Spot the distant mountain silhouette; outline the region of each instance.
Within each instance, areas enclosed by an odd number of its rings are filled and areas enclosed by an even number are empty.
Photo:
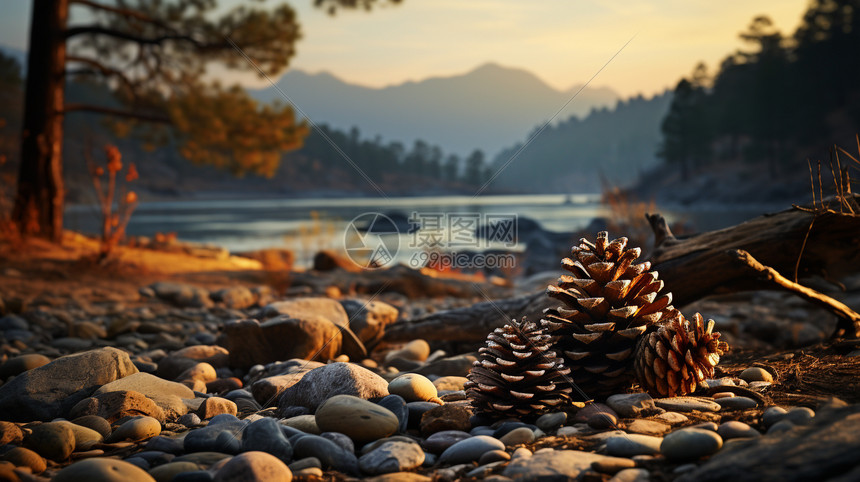
[[[398,140],[408,145],[418,138],[440,146],[446,151],[464,155],[476,148],[482,149],[490,156],[521,138],[523,134],[549,119],[580,89],[577,85],[566,91],[555,90],[529,71],[488,63],[466,73],[447,77],[434,77],[381,88],[373,88],[352,84],[326,72],[312,74],[299,70],[290,70],[276,84],[294,104],[315,122],[326,123],[336,128],[347,129],[358,125],[363,137],[383,136],[387,140]],[[582,117],[595,108],[614,105],[619,97],[611,88],[589,88],[584,89],[556,119],[561,120],[574,115]],[[250,91],[252,96],[261,101],[284,100],[274,87]]]

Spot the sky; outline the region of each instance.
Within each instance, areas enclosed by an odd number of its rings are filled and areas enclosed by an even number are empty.
[[[341,12],[334,16],[312,7],[312,0],[293,0],[289,3],[296,9],[303,34],[290,67],[311,72],[327,71],[346,81],[372,87],[380,87],[437,76],[459,75],[487,62],[529,70],[555,88],[565,90],[588,81],[613,55],[618,54],[592,82],[592,86],[608,86],[624,97],[642,94],[649,96],[674,86],[681,77],[689,74],[699,61],[704,61],[712,73],[725,56],[744,45],[737,37],[757,14],[768,14],[783,33],[792,34],[809,0],[439,0],[404,0],[398,5],[366,11]],[[0,0],[0,45],[26,50],[31,2],[24,0]],[[268,83],[252,76],[232,78],[245,85],[260,87]],[[239,4],[242,0],[220,0],[223,9]],[[262,5],[281,3],[270,0]]]

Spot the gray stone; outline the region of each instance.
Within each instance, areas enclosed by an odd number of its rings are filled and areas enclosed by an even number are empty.
[[[686,422],[690,419],[686,416],[676,412],[668,411],[663,413],[656,416],[656,418],[664,422],[671,424],[678,424]]]
[[[240,310],[252,307],[257,301],[257,296],[251,290],[244,286],[234,286],[229,288],[225,288],[211,293],[211,297],[214,301],[224,303],[228,308]]]
[[[323,469],[334,469],[349,475],[359,475],[358,460],[353,453],[347,452],[335,443],[323,437],[314,435],[305,435],[294,442],[294,456],[298,458],[315,457],[320,461]]]
[[[499,438],[500,441],[506,446],[510,446],[531,443],[536,439],[534,431],[527,427],[519,427],[512,430]]]
[[[99,349],[58,358],[47,364],[25,372],[0,387],[0,411],[8,421],[27,422],[37,420],[49,420],[59,417],[65,417],[73,406],[93,393],[99,386],[138,372],[127,353],[111,347]]]
[[[105,419],[95,415],[86,415],[84,416],[78,417],[72,420],[72,423],[84,427],[88,428],[97,432],[104,438],[107,438],[111,433],[111,424]]]
[[[738,421],[728,421],[723,423],[718,427],[717,432],[724,441],[729,439],[740,438],[758,437],[762,435],[756,430],[745,423]]]
[[[654,402],[657,407],[667,410],[681,412],[690,412],[694,411],[713,412],[719,411],[721,407],[718,403],[710,399],[698,397],[674,397],[670,398],[655,399]]]
[[[279,410],[292,406],[303,406],[315,411],[325,401],[333,396],[341,394],[350,395],[365,399],[382,397],[389,395],[387,381],[378,375],[356,364],[337,362],[317,368],[305,374],[299,382],[283,391],[278,402]]]
[[[806,407],[793,407],[786,413],[783,419],[788,421],[796,425],[804,425],[806,424],[815,417],[815,413],[813,410]]]
[[[449,357],[429,362],[414,370],[414,372],[427,376],[432,375],[441,376],[452,376],[467,377],[473,364],[477,359],[474,355],[459,355],[457,356]]]
[[[409,412],[407,402],[401,397],[397,395],[388,395],[377,402],[377,404],[387,409],[396,415],[399,421],[398,433],[404,433],[408,429],[409,417]]]
[[[733,397],[719,398],[716,403],[720,405],[722,410],[740,410],[758,407],[758,402],[751,398],[740,396]]]
[[[606,441],[606,451],[610,455],[627,457],[637,455],[651,455],[660,453],[660,445],[663,439],[659,437],[635,434],[628,434],[624,435],[609,437]]]
[[[173,420],[187,413],[188,409],[182,400],[195,398],[193,391],[185,385],[175,382],[168,381],[147,373],[136,373],[134,374],[104,385],[96,391],[94,395],[119,391],[132,391],[141,393],[155,402],[164,412],[165,420]]]
[[[364,473],[371,474],[382,474],[405,471],[418,467],[424,462],[425,456],[421,448],[418,444],[399,441],[388,441],[364,455],[359,460],[359,467]]]
[[[292,459],[293,454],[293,450],[292,446],[282,431],[278,422],[271,418],[265,417],[251,423],[245,427],[242,439],[242,452],[259,451],[266,452],[276,457],[285,463],[289,463]]]
[[[536,451],[531,457],[515,456],[501,474],[513,479],[537,480],[542,477],[548,480],[575,480],[584,472],[590,469],[592,464],[599,461],[617,460],[617,458],[588,452],[569,450]]]
[[[396,432],[399,426],[399,420],[392,412],[367,400],[350,395],[335,395],[327,400],[316,410],[315,417],[316,422],[321,431],[338,432],[347,435],[355,442],[364,443],[386,437]]]
[[[611,395],[607,400],[607,404],[620,416],[626,418],[634,418],[642,416],[648,416],[660,412],[655,408],[655,403],[651,396],[646,393],[633,393],[631,394],[619,394]]]
[[[103,441],[105,437],[100,433],[92,429],[63,420],[59,420],[51,423],[62,424],[67,426],[72,430],[75,441],[75,451],[87,451],[95,444]]]
[[[696,459],[716,453],[723,446],[723,440],[717,433],[707,430],[692,428],[684,428],[675,431],[664,437],[662,445],[660,447],[661,452],[667,459],[677,461],[684,461]]]
[[[434,433],[422,441],[422,447],[427,451],[434,454],[441,454],[448,448],[458,442],[473,436],[468,433],[462,431],[452,430],[448,430]]]
[[[36,452],[42,456],[57,462],[61,462],[68,458],[74,450],[76,441],[74,432],[68,423],[64,424],[59,422],[51,422],[40,424],[33,427],[31,433],[27,435],[24,441],[24,446]]]
[[[488,436],[481,435],[468,438],[455,443],[446,449],[441,455],[439,459],[440,464],[452,465],[456,464],[467,463],[478,460],[485,452],[492,450],[505,450],[505,445],[499,440]]]
[[[355,445],[351,438],[350,438],[344,434],[336,432],[325,432],[318,434],[322,437],[332,441],[338,445],[347,452],[351,453],[355,453]]]
[[[562,426],[567,420],[567,414],[564,412],[553,412],[542,415],[536,420],[535,425],[545,432],[548,432]]]
[[[763,412],[761,420],[763,425],[766,427],[769,427],[783,419],[788,410],[778,406],[774,406],[768,408]]]
[[[153,291],[157,297],[178,307],[183,308],[202,308],[211,307],[213,304],[208,291],[202,288],[187,284],[171,282],[156,282],[148,287]]]
[[[777,434],[789,431],[795,428],[794,424],[787,420],[780,420],[769,427],[766,432],[769,435],[773,434]]]
[[[610,479],[609,482],[646,482],[650,481],[650,474],[649,470],[638,468],[623,469]]]
[[[242,445],[242,435],[247,423],[239,420],[213,424],[211,422],[208,426],[192,430],[185,436],[183,445],[185,452],[217,452],[235,454],[241,450]]]
[[[629,424],[626,429],[628,432],[647,435],[663,435],[671,429],[670,425],[660,422],[651,420],[637,419]]]

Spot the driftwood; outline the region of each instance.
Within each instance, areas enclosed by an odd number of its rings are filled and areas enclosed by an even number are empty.
[[[860,216],[825,210],[814,210],[795,207],[778,213],[763,215],[738,225],[681,239],[674,236],[661,214],[646,215],[656,236],[655,248],[649,259],[673,296],[675,306],[681,307],[709,295],[761,289],[788,289],[833,312],[842,320],[837,328],[855,336],[860,335],[860,325],[853,310],[833,299],[789,280],[819,275],[831,280],[852,273],[860,272]],[[491,330],[502,325],[511,319],[525,316],[535,321],[541,318],[543,308],[558,305],[541,291],[527,296],[481,303],[468,307],[435,313],[420,319],[398,323],[389,327],[384,339],[394,342],[420,338],[435,340],[482,341]],[[740,261],[736,250],[745,251],[763,269],[756,269],[744,258]]]
[[[757,276],[750,276],[750,269],[745,264],[737,262],[732,252],[739,249],[747,252],[762,264],[793,280],[818,275],[831,280],[860,271],[860,216],[830,211],[811,212],[801,208],[793,208],[778,213],[763,215],[738,225],[681,239],[672,234],[664,218],[660,214],[646,215],[656,236],[655,248],[650,258],[654,269],[658,271],[668,290],[672,292],[675,306],[682,306],[709,295],[756,289],[773,289],[772,283]]]
[[[556,306],[558,302],[548,298],[543,291],[519,297],[483,302],[467,307],[434,313],[420,319],[411,321],[402,321],[388,327],[383,340],[393,342],[404,341],[420,338],[430,341],[451,341],[474,342],[483,341],[494,328],[502,326],[513,318],[519,319],[525,316],[534,321],[540,320],[544,308]]]

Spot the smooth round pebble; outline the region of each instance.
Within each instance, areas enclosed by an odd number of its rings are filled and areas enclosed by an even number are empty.
[[[720,410],[720,405],[714,401],[705,398],[680,396],[682,397],[655,399],[654,402],[656,406],[665,410],[680,412],[691,412],[695,410],[706,412],[715,412]]]
[[[682,414],[677,412],[667,411],[656,416],[656,418],[666,423],[673,424],[677,424],[686,422],[690,419],[688,417]]]
[[[386,361],[396,358],[401,358],[415,361],[422,362],[428,358],[430,354],[430,346],[424,339],[415,339],[404,345],[401,349],[390,352],[385,357]]]
[[[631,468],[622,470],[610,479],[610,482],[646,482],[650,481],[650,473],[648,470],[639,468]]]
[[[778,406],[773,406],[768,408],[763,412],[761,420],[765,427],[769,427],[783,419],[788,410]]]
[[[648,455],[660,453],[660,448],[663,438],[646,435],[634,434],[626,434],[609,437],[606,441],[606,446],[607,454],[615,456],[629,457],[636,455]]]
[[[593,429],[602,430],[615,427],[617,423],[617,419],[615,415],[607,412],[602,413],[595,413],[588,417],[586,421],[587,425]]]
[[[511,459],[511,455],[503,450],[493,450],[486,452],[479,458],[478,462],[479,466],[488,464],[496,462],[501,462],[506,461]]]
[[[160,465],[149,470],[148,473],[158,482],[171,482],[177,474],[184,472],[197,471],[201,469],[199,465],[195,463],[187,461],[176,461]]]
[[[735,396],[733,397],[722,398],[717,402],[722,408],[722,410],[738,410],[758,407],[758,402],[751,398],[740,396]]]
[[[410,373],[399,376],[391,381],[388,386],[389,393],[401,396],[406,402],[423,401],[429,401],[439,395],[436,386],[424,375]]]
[[[439,459],[440,464],[454,465],[464,463],[469,463],[477,460],[485,453],[492,450],[504,450],[505,446],[501,441],[492,437],[483,435],[478,435],[460,441],[447,448],[441,455]]]
[[[767,382],[773,382],[773,378],[772,374],[763,368],[759,367],[749,367],[741,372],[739,378],[749,383],[750,382],[762,381]]]
[[[728,421],[721,424],[717,430],[717,434],[725,441],[730,439],[741,438],[758,437],[762,435],[759,432],[745,423],[738,421]]]
[[[145,416],[131,419],[119,426],[111,435],[107,440],[108,443],[118,442],[128,440],[136,441],[150,438],[161,434],[161,425],[159,421],[152,417]]]
[[[271,454],[257,451],[249,451],[233,457],[222,466],[215,474],[214,482],[256,482],[260,481],[273,482],[290,482],[292,478],[292,473],[286,464]]]
[[[399,422],[398,433],[407,432],[409,421],[409,412],[407,403],[403,398],[398,395],[390,394],[377,401],[377,404],[391,411],[398,418]]]
[[[105,439],[109,437],[112,431],[110,423],[102,417],[97,415],[85,415],[72,420],[73,424],[85,427],[96,431]]]
[[[545,432],[548,432],[562,426],[567,420],[567,414],[564,412],[551,412],[540,416],[536,421],[535,425]]]
[[[358,443],[364,443],[386,437],[396,432],[399,426],[399,420],[391,411],[369,401],[350,395],[337,395],[325,401],[317,410],[315,416],[316,424],[322,432],[337,432],[345,434]]]
[[[19,467],[29,467],[32,471],[33,474],[39,474],[45,471],[47,467],[45,459],[35,452],[23,447],[16,447],[0,456],[0,460],[8,461]]]
[[[33,450],[39,454],[45,457],[58,462],[62,461],[68,458],[74,450],[75,446],[75,436],[73,430],[66,424],[52,422],[38,425],[32,428],[32,432],[24,439],[24,446]]]
[[[437,455],[442,453],[448,448],[458,442],[471,437],[472,435],[463,431],[451,430],[447,430],[445,431],[437,432],[424,439],[421,444],[426,451]]]
[[[659,450],[667,459],[676,460],[686,460],[697,459],[701,457],[710,455],[718,451],[722,446],[723,440],[717,433],[707,430],[691,428],[684,428],[671,433],[665,436]]]
[[[60,470],[51,482],[78,482],[82,481],[101,482],[155,482],[155,479],[142,469],[124,461],[111,458],[91,458],[76,462]]]
[[[598,472],[609,474],[614,474],[628,468],[633,468],[636,466],[636,462],[630,459],[618,457],[609,457],[592,462],[591,468]]]
[[[177,419],[177,423],[181,424],[187,427],[192,427],[197,425],[201,423],[201,418],[195,413],[186,413]]]
[[[527,427],[519,427],[512,430],[498,439],[506,446],[510,446],[530,443],[535,440],[535,435],[533,430]]]
[[[292,460],[293,452],[292,446],[281,429],[281,427],[274,418],[264,417],[246,426],[243,432],[242,439],[242,452],[256,451],[260,451],[268,453],[287,463]]]
[[[432,381],[438,392],[439,391],[460,391],[464,390],[464,386],[468,379],[467,377],[457,376],[443,376]]]
[[[799,407],[794,407],[788,410],[783,419],[788,421],[796,425],[803,425],[807,423],[815,416],[815,412],[811,409],[806,407]]]
[[[794,424],[787,420],[780,420],[769,427],[766,433],[769,435],[772,434],[777,434],[789,431],[795,428]]]

